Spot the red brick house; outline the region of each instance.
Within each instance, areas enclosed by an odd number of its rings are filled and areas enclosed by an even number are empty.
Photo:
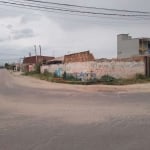
[[[54,57],[48,56],[32,56],[28,57],[25,57],[23,60],[23,71],[25,71],[30,72],[35,70],[35,65],[38,64],[44,64],[48,61],[54,59]]]

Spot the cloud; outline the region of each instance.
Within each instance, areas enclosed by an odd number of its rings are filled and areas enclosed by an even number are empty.
[[[29,10],[18,8],[13,8],[9,6],[0,6],[0,52],[4,49],[11,53],[18,53],[23,55],[28,55],[29,52],[34,53],[34,49],[33,45],[42,45],[42,53],[45,55],[51,55],[55,52],[55,56],[60,56],[65,54],[69,51],[74,52],[85,50],[91,50],[94,54],[96,58],[107,57],[107,58],[116,57],[117,46],[117,42],[116,40],[117,34],[126,33],[130,33],[131,36],[136,37],[150,37],[149,24],[149,20],[138,21],[118,19],[116,20],[109,18],[104,18],[102,17],[98,18],[94,18],[82,16],[74,16],[68,15],[61,13],[51,13]],[[150,11],[150,0],[145,0],[142,1],[138,0],[128,0],[124,1],[116,0],[103,1],[97,0],[87,1],[83,0],[79,0],[73,1],[65,0],[62,2],[78,5],[84,5],[89,6],[122,9],[136,10],[143,11]],[[60,2],[59,0],[56,2]]]
[[[34,15],[26,15],[28,14],[23,15],[20,22],[21,24],[25,24],[36,21],[39,21],[41,16],[39,13],[34,13]]]
[[[12,36],[14,37],[11,37],[15,40],[26,38],[30,38],[35,36],[35,35],[32,29],[24,29],[20,30],[16,30],[12,31]]]
[[[14,27],[10,24],[9,24],[5,26],[7,27],[5,28],[11,29]]]
[[[0,37],[0,42],[5,42],[11,39],[9,38],[11,37]]]

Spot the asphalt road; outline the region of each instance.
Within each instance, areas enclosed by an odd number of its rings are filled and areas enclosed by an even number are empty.
[[[38,88],[25,84],[20,84],[19,77],[14,78],[10,73],[2,69],[0,71],[0,150],[150,150],[150,93],[127,93],[109,92],[111,93],[103,92],[89,92],[69,89],[60,84],[60,88],[44,88],[39,86]],[[25,78],[23,83],[27,83],[27,78]]]

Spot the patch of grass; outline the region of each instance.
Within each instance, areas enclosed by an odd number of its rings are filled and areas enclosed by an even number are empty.
[[[38,73],[35,71],[31,71],[33,72],[26,72],[21,75],[30,76],[43,80],[50,81],[51,81],[53,77],[54,76],[50,73],[46,72],[42,73],[44,74]]]
[[[143,79],[147,79],[147,77],[145,75],[141,74],[136,74],[135,78],[138,80],[141,79],[139,80]]]
[[[138,77],[137,79],[136,75],[134,78],[128,79],[117,79],[116,83],[114,84],[117,85],[127,85],[136,84],[145,83],[149,83],[150,82],[150,78],[146,78],[146,77],[142,79]]]
[[[118,81],[119,80],[109,75],[104,75],[104,77],[103,75],[99,81],[98,79],[98,82],[103,84],[112,85],[116,84]]]
[[[91,85],[95,83],[92,81],[86,81],[72,80],[65,80],[62,78],[54,78],[50,81],[58,83],[71,84],[85,85]]]
[[[36,74],[38,74],[34,71],[30,72],[23,72],[22,75],[29,76]]]

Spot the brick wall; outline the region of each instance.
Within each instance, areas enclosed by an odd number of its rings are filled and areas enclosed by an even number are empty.
[[[23,61],[23,64],[31,64],[40,63],[44,61],[46,62],[46,61],[54,59],[54,57],[46,56],[37,56],[37,63],[36,60],[36,56],[33,56],[29,57],[25,57]]]
[[[68,55],[65,55],[64,59],[64,63],[81,62],[92,61],[94,61],[94,58],[93,53],[92,55],[89,51],[85,51],[85,52],[76,53]]]

